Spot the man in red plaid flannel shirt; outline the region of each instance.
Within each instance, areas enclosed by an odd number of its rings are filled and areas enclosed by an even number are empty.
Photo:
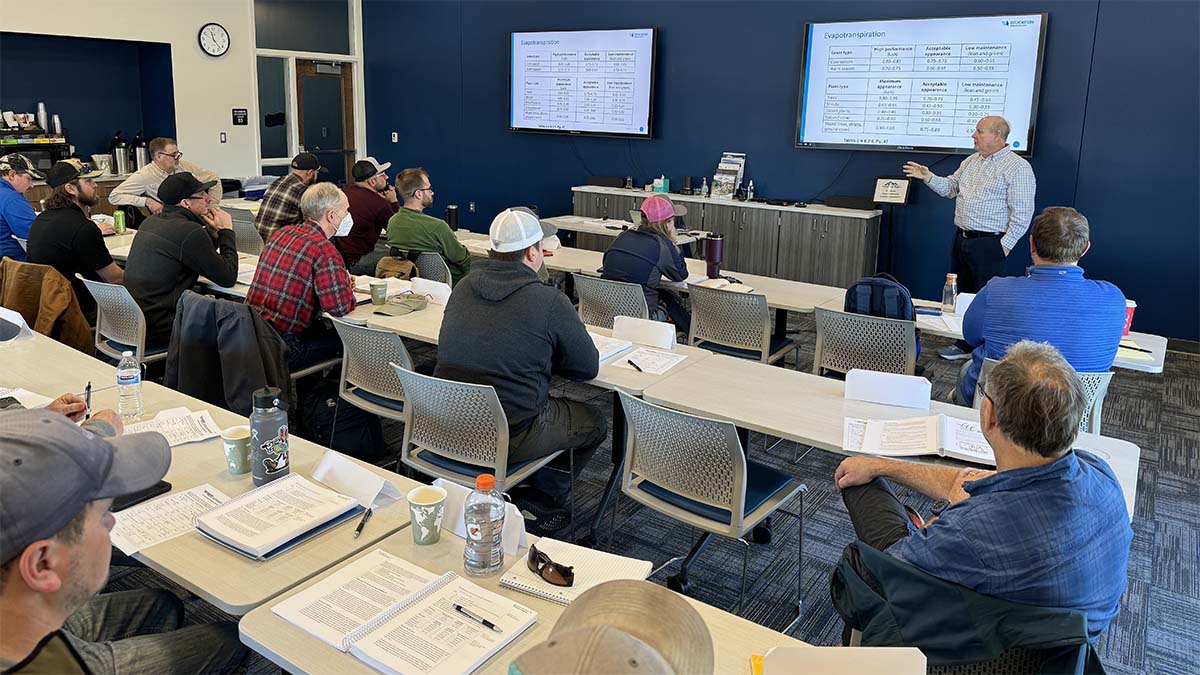
[[[288,367],[294,371],[340,354],[342,346],[336,332],[321,320],[322,311],[334,316],[343,316],[355,308],[354,283],[331,239],[340,229],[348,231],[351,224],[348,199],[334,184],[326,182],[314,185],[305,190],[299,202],[304,222],[281,228],[270,238],[261,254],[247,299],[248,304],[279,332],[288,347]]]

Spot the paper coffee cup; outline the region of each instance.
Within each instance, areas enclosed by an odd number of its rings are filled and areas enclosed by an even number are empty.
[[[1133,317],[1138,304],[1132,300],[1127,300],[1126,303],[1125,320],[1123,332],[1122,336],[1125,337],[1130,333]]]
[[[386,282],[383,281],[379,282],[371,282],[369,286],[372,304],[377,305],[381,305],[385,304],[387,295],[387,286]]]
[[[411,522],[410,527],[412,531],[415,545],[427,545],[436,543],[440,538],[440,533],[445,511],[445,505],[447,494],[443,488],[436,486],[421,486],[408,492],[407,499],[409,505]]]
[[[245,425],[231,427],[222,431],[221,436],[229,470],[231,474],[244,474],[251,471],[251,456],[250,427]]]

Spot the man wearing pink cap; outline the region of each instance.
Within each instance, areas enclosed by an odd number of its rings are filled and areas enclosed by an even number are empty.
[[[652,319],[663,321],[670,319],[679,331],[689,332],[691,317],[681,298],[671,291],[659,287],[663,277],[676,282],[687,280],[688,272],[683,256],[676,242],[675,217],[686,215],[686,207],[671,203],[666,196],[656,195],[646,198],[641,207],[641,221],[636,228],[622,232],[606,252],[603,259],[603,278],[642,285]]]

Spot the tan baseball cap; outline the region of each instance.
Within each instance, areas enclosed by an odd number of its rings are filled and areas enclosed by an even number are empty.
[[[647,581],[619,580],[600,584],[580,595],[559,618],[546,641],[535,646],[514,660],[512,669],[521,675],[573,674],[578,675],[641,675],[652,674],[689,675],[714,672],[713,642],[707,626],[696,610],[682,596]]]

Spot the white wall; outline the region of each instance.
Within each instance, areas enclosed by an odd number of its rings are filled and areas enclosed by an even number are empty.
[[[178,141],[187,158],[224,176],[258,175],[257,156],[258,139],[253,22],[253,0],[57,0],[53,3],[24,0],[0,0],[0,31],[169,43],[171,48]],[[196,39],[200,27],[209,22],[220,23],[230,34],[230,50],[222,57],[210,57],[202,51]],[[250,125],[236,127],[232,125],[232,108],[248,108]],[[219,143],[219,132],[227,132],[228,143]]]

